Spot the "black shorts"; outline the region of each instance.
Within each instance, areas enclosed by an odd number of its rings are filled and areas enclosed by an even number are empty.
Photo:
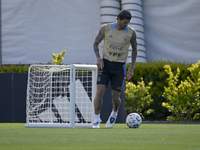
[[[99,67],[98,74],[97,84],[103,84],[107,86],[109,83],[110,80],[111,82],[111,86],[112,90],[115,90],[121,92],[121,90],[125,75],[126,71],[126,68],[125,63],[117,62],[112,62],[105,59],[103,59],[104,63],[104,67],[105,68],[101,69]]]

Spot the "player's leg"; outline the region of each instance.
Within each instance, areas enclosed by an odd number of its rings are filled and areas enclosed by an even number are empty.
[[[103,103],[103,98],[102,100],[106,87],[106,85],[100,84],[97,85],[97,90],[96,95],[94,101],[94,107],[95,115],[93,128],[99,128],[100,126],[100,114]]]
[[[100,126],[100,116],[101,108],[103,104],[103,99],[102,99],[106,88],[109,82],[110,76],[107,68],[107,64],[105,62],[103,69],[99,69],[98,72],[97,90],[96,95],[94,101],[94,107],[95,115],[93,128],[99,128]]]
[[[94,104],[95,114],[96,115],[100,114],[101,108],[103,104],[103,100],[102,100],[106,87],[106,85],[100,84],[97,85],[97,90],[96,95],[94,100]]]
[[[113,109],[109,117],[107,122],[106,123],[106,127],[108,128],[112,128],[117,118],[118,112],[121,102],[120,95],[121,95],[121,91],[124,79],[124,71],[123,64],[119,63],[118,64],[113,67],[115,67],[114,70],[113,76],[111,80],[112,94],[112,99]]]
[[[97,88],[97,92],[95,97],[94,102],[95,115],[93,128],[99,128],[100,126],[100,116],[101,108],[103,104],[103,96],[110,79],[111,79],[111,77],[109,65],[109,61],[105,60],[104,61],[104,65],[103,69],[99,68],[98,73]]]
[[[121,102],[120,96],[121,92],[114,90],[112,90],[112,99],[113,111],[116,112],[118,111],[120,106]]]
[[[121,102],[120,96],[121,92],[113,90],[112,91],[112,99],[113,109],[109,117],[107,123],[106,121],[106,126],[107,128],[111,128],[113,127],[115,122],[117,118],[118,112]]]

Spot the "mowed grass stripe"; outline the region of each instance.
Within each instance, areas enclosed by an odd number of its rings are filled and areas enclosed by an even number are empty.
[[[67,149],[116,149],[114,150],[123,149],[142,149],[147,150],[160,149],[165,150],[169,149],[173,150],[195,150],[200,149],[200,125],[196,124],[189,124],[185,125],[179,124],[143,124],[137,129],[130,129],[124,124],[116,124],[113,128],[109,129],[105,128],[105,124],[101,124],[101,129],[81,128],[70,129],[64,128],[25,128],[24,124],[10,123],[0,123],[0,150],[27,149]]]

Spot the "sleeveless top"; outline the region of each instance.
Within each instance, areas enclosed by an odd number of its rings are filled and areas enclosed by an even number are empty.
[[[115,23],[111,23],[113,24],[107,24],[105,28],[105,33],[103,49],[103,58],[104,58],[112,62],[126,62],[126,61],[128,54],[130,43],[131,38],[134,31],[134,29],[128,26],[123,30],[117,30],[115,27]]]

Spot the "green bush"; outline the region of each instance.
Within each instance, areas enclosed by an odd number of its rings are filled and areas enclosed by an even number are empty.
[[[58,65],[62,64],[62,63],[64,59],[63,57],[65,56],[66,50],[61,51],[63,52],[57,54],[53,53],[52,52],[53,62],[54,65]]]
[[[191,77],[188,76],[184,81],[179,81],[180,71],[179,67],[178,69],[177,67],[177,72],[175,76],[173,72],[172,71],[170,65],[164,65],[165,71],[169,76],[168,81],[168,86],[164,87],[164,91],[163,96],[167,99],[167,103],[163,102],[162,106],[168,109],[173,114],[170,116],[168,116],[167,120],[170,121],[175,121],[188,122],[192,120],[199,119],[200,114],[196,112],[200,109],[200,95],[199,97],[200,91],[200,60],[199,62],[193,65],[189,68],[187,69],[191,72]]]
[[[150,110],[147,110],[147,106],[149,106],[153,101],[149,92],[149,91],[151,88],[152,82],[149,82],[147,87],[145,84],[143,80],[143,78],[141,78],[141,82],[138,81],[138,85],[136,85],[131,82],[127,82],[126,85],[125,97],[126,103],[126,108],[127,114],[133,113],[134,112],[140,114],[140,116],[144,119],[146,115],[148,115],[154,110],[148,109]]]
[[[190,64],[181,63],[173,62],[157,61],[157,62],[137,63],[136,64],[134,69],[134,73],[132,78],[131,78],[130,82],[133,82],[135,85],[142,78],[143,78],[146,85],[150,82],[153,82],[153,85],[152,85],[150,90],[149,91],[151,95],[151,96],[154,101],[147,109],[151,109],[156,110],[148,116],[145,117],[147,121],[148,120],[166,120],[167,116],[169,116],[171,113],[166,108],[162,107],[162,102],[166,102],[166,98],[163,97],[164,87],[168,85],[167,79],[168,77],[167,73],[164,70],[164,66],[168,64],[169,65],[171,66],[172,70],[172,72],[176,73],[176,70],[179,66],[180,70],[180,80],[185,80],[185,79],[190,73],[188,69],[186,69],[192,65]],[[129,63],[128,65],[127,63],[127,70],[130,66]]]

